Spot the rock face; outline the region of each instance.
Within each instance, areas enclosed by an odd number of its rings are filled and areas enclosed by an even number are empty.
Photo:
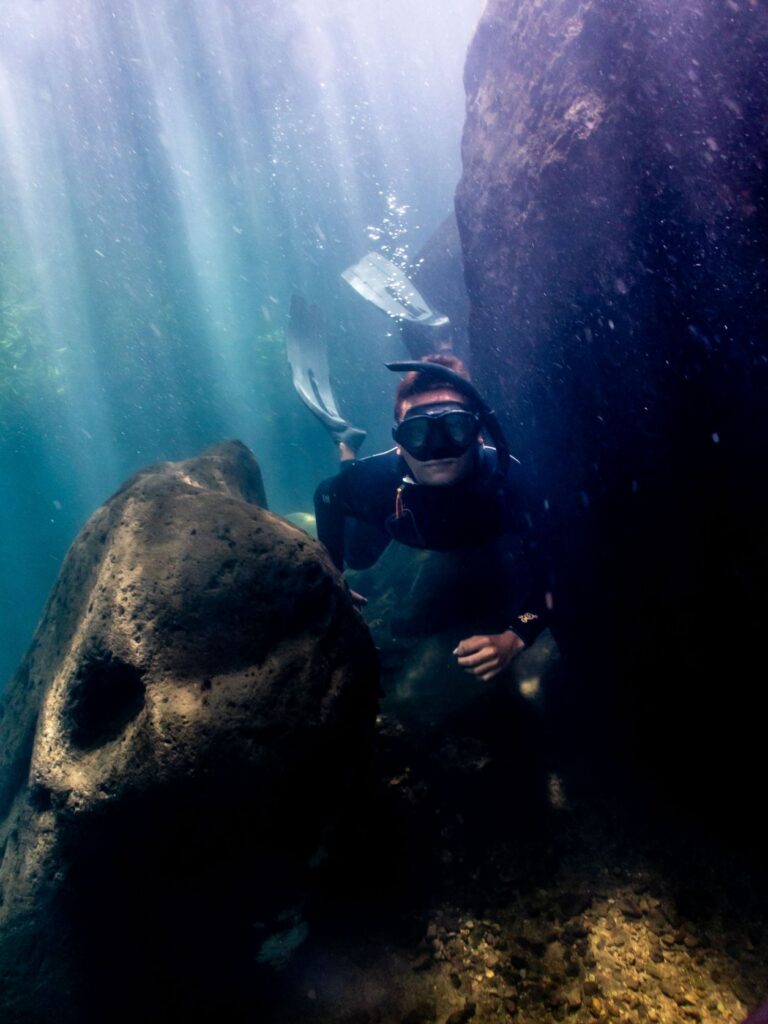
[[[453,351],[463,360],[468,360],[468,301],[464,282],[461,244],[455,217],[452,213],[438,228],[419,252],[416,259],[416,269],[410,276],[419,291],[434,310],[449,317],[451,324]],[[413,358],[421,358],[427,351],[423,332],[411,329],[406,320],[400,323],[402,340]]]
[[[88,522],[71,547],[31,647],[4,697],[0,727],[2,864],[0,868],[0,1015],[4,1021],[48,1020],[55,1004],[57,1020],[130,1019],[151,997],[156,1013],[168,1019],[196,1019],[214,1007],[234,1019],[256,972],[256,961],[301,938],[299,908],[307,867],[366,754],[375,712],[376,672],[370,638],[323,550],[304,533],[267,511],[260,473],[248,449],[231,441],[186,462],[155,466],[130,479]]]
[[[723,699],[723,679],[750,679],[747,636],[758,624],[765,569],[765,474],[768,428],[763,414],[768,354],[766,166],[768,159],[768,10],[746,1],[631,6],[600,0],[490,0],[470,50],[466,68],[468,107],[457,208],[471,308],[470,331],[474,372],[507,422],[514,452],[535,465],[539,486],[538,516],[546,529],[560,642],[594,692],[596,707],[622,715],[621,745],[664,750],[662,774],[682,765],[695,789],[741,782],[749,765],[764,771],[758,752],[763,746],[748,682],[736,701]],[[699,755],[705,735],[718,750],[706,766]],[[738,750],[726,739],[737,730]]]

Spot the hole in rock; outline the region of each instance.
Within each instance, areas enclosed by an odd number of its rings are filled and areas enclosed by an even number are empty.
[[[108,654],[88,658],[74,677],[66,706],[65,714],[72,744],[81,749],[88,749],[99,746],[117,738],[133,718],[140,712],[144,705],[145,691],[142,671],[118,658]]]

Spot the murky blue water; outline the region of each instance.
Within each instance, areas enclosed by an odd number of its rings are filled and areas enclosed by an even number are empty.
[[[225,437],[238,436],[253,448],[261,462],[271,506],[282,514],[308,508],[317,478],[334,470],[334,454],[325,434],[293,395],[282,333],[293,290],[324,306],[331,329],[330,360],[344,411],[371,431],[367,452],[387,442],[391,381],[380,363],[401,349],[386,320],[374,314],[339,280],[340,271],[370,248],[414,254],[453,207],[463,115],[462,64],[482,2],[302,0],[157,0],[151,4],[121,0],[2,0],[0,8],[0,683],[16,668],[70,541],[89,514],[130,472],[155,461],[185,457]]]

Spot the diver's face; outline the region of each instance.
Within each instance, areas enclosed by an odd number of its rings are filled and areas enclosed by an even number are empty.
[[[457,483],[471,473],[477,444],[473,442],[466,451],[457,456],[420,461],[399,445],[396,451],[406,462],[413,478],[417,483],[438,486],[445,486]],[[434,406],[439,404],[468,406],[463,396],[450,388],[418,394],[404,401],[401,408],[401,421],[410,412],[422,406]]]

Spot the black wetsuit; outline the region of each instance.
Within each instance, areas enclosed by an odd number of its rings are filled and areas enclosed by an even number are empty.
[[[376,562],[392,539],[411,548],[455,553],[442,577],[441,590],[450,592],[444,606],[455,610],[457,617],[478,619],[466,624],[488,634],[511,628],[529,645],[546,626],[545,589],[530,531],[523,515],[521,467],[512,459],[504,477],[496,471],[496,450],[479,445],[472,475],[452,486],[419,485],[410,478],[408,467],[394,449],[358,461],[343,463],[340,473],[320,484],[314,496],[318,534],[338,568],[366,569]],[[432,617],[440,615],[441,594],[434,594]]]

